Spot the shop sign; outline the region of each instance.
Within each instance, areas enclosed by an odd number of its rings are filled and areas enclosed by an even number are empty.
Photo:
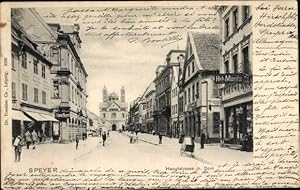
[[[212,100],[208,100],[208,104],[210,105],[217,106],[221,104],[219,99],[210,99]]]
[[[241,73],[229,73],[225,74],[219,74],[215,75],[215,83],[218,84],[236,83],[248,83],[249,81],[249,75]]]
[[[68,113],[56,113],[55,116],[57,118],[66,118],[70,117],[70,114]]]

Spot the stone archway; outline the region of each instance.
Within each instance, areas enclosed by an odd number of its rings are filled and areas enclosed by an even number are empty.
[[[116,131],[117,129],[117,128],[116,124],[113,124],[112,127],[112,131]]]

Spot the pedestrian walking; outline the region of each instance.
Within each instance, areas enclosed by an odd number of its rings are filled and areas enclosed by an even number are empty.
[[[105,146],[106,137],[106,133],[104,132],[102,136],[103,146]]]
[[[37,133],[40,144],[42,142],[42,138],[41,131],[39,129]]]
[[[29,130],[25,133],[25,137],[27,148],[28,150],[30,146],[32,140],[31,135],[29,131]]]
[[[14,144],[15,158],[15,162],[20,162],[21,157],[22,147],[23,143],[22,145],[23,140],[21,136],[19,135],[15,138],[14,142],[13,146]]]
[[[182,155],[184,151],[185,147],[184,138],[185,137],[184,133],[181,133],[179,137],[179,144],[181,144],[180,149],[180,154]]]
[[[79,137],[80,136],[76,135],[76,141],[75,139],[76,143],[76,149],[78,149],[79,141]]]
[[[162,133],[160,131],[158,137],[159,135],[159,144],[162,144]]]
[[[202,131],[200,143],[201,143],[201,149],[205,148],[204,147],[205,139],[206,137],[204,133]]]
[[[38,136],[35,130],[34,129],[31,135],[33,148],[34,150],[36,148],[36,144],[38,140]]]

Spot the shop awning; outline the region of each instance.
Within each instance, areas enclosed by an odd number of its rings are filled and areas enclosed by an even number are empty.
[[[49,121],[60,122],[52,116],[47,114],[45,114],[34,112],[25,112],[32,117],[34,120],[39,121]]]
[[[12,110],[12,116],[13,120],[17,120],[28,121],[33,121],[25,115],[20,111],[16,110]]]
[[[58,120],[51,115],[45,114],[41,114],[45,119],[45,121],[47,121],[60,122]]]

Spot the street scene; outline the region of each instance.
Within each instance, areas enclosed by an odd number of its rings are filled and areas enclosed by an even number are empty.
[[[182,7],[177,14],[158,13],[159,7],[129,9],[107,8],[96,11],[92,9],[52,9],[16,8],[11,10],[11,15],[12,129],[11,141],[13,148],[12,157],[16,164],[12,167],[36,165],[80,167],[158,168],[168,166],[184,166],[189,167],[217,165],[229,162],[251,162],[253,155],[253,102],[252,79],[252,21],[251,6],[215,6],[207,9],[206,29],[197,26],[199,19],[188,26],[181,23],[188,23],[197,13],[197,9]],[[146,38],[142,40],[136,36],[163,36],[162,32],[172,30],[163,40]],[[158,35],[150,32],[162,30]],[[170,37],[175,33],[179,33],[176,38]],[[171,25],[159,25],[162,21]],[[90,24],[101,23],[102,27]],[[147,20],[137,20],[146,16]],[[139,27],[131,23],[140,23]],[[175,23],[183,24],[178,27]],[[141,9],[147,13],[140,13]]]

